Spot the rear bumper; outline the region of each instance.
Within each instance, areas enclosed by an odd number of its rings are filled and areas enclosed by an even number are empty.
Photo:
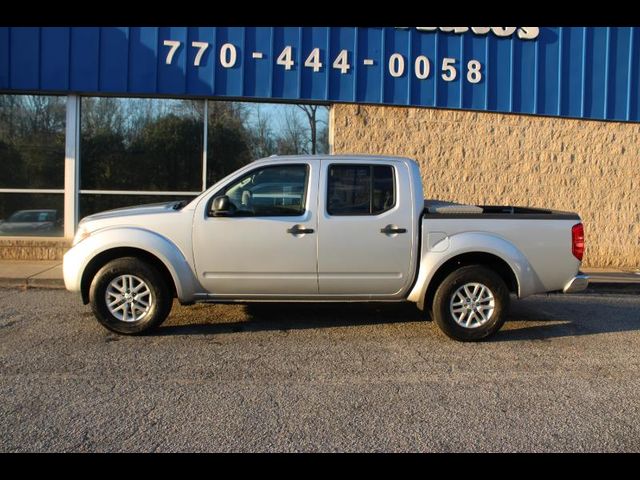
[[[573,293],[585,290],[589,283],[589,276],[580,272],[576,276],[567,283],[563,289],[563,293]]]

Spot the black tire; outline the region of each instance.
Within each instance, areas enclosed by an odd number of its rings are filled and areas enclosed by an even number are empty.
[[[134,257],[123,257],[111,261],[102,267],[93,278],[90,288],[89,297],[92,310],[98,321],[106,328],[117,333],[128,335],[133,335],[145,333],[159,326],[167,317],[170,313],[173,301],[173,297],[169,286],[161,273],[152,265]],[[106,296],[110,283],[122,275],[133,275],[144,282],[150,292],[149,296],[145,297],[149,304],[148,310],[137,321],[124,321],[116,317],[107,306]]]
[[[449,274],[442,282],[437,289],[434,298],[432,311],[434,320],[440,329],[448,336],[453,339],[466,342],[471,341],[478,341],[486,338],[498,331],[504,324],[509,307],[509,290],[501,277],[490,269],[481,265],[472,265],[460,268]],[[461,322],[466,324],[465,319],[473,318],[472,323],[472,328],[460,325],[456,321],[451,311],[452,300],[459,288],[472,283],[477,283],[485,286],[493,296],[493,312],[489,314],[483,309],[483,314],[489,318],[485,323],[480,324],[480,317],[468,313],[461,317]],[[474,311],[471,306],[469,311]]]

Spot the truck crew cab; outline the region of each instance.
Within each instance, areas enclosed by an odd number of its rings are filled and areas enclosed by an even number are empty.
[[[578,214],[522,207],[465,205],[425,199],[419,167],[414,160],[399,157],[341,156],[286,156],[257,160],[226,177],[189,202],[174,202],[114,210],[92,215],[81,220],[73,245],[64,258],[64,278],[67,289],[80,294],[103,326],[121,334],[140,334],[160,325],[168,315],[175,297],[182,303],[271,301],[290,302],[413,302],[430,313],[437,324],[449,337],[464,341],[480,340],[498,331],[506,319],[510,292],[521,298],[537,293],[555,291],[574,292],[586,288],[589,279],[579,272],[584,248],[583,228]]]

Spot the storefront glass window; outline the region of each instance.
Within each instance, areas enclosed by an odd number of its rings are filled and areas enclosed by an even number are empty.
[[[251,161],[276,154],[281,155],[323,153],[328,153],[328,107],[316,105],[277,104],[270,103],[208,101],[207,188],[237,169]]]
[[[190,199],[228,174],[256,159],[276,154],[326,153],[328,108],[324,106],[220,101],[99,97],[81,97],[79,218],[99,211],[146,203]],[[35,95],[0,95],[0,226],[0,235],[20,236],[25,235],[58,236],[63,234],[64,214],[66,115],[66,97]],[[205,121],[207,122],[206,159],[203,159]]]
[[[62,194],[14,193],[0,193],[0,236],[37,236],[54,237],[63,235],[63,207],[64,199]]]
[[[28,95],[0,95],[0,236],[60,236],[63,232],[62,227],[64,214],[63,207],[66,106],[65,97]]]
[[[161,99],[148,99],[96,97],[82,98],[81,115],[80,173],[81,177],[80,218],[93,213],[119,207],[189,198],[193,198],[202,188],[202,168],[204,105],[202,101]],[[165,195],[171,192],[179,192],[184,195]],[[139,194],[128,194],[121,191],[137,192]]]
[[[171,201],[191,200],[196,196],[192,195],[133,195],[129,194],[125,195],[97,194],[82,194],[81,199],[79,217],[82,218],[94,213],[118,208],[129,207],[147,204],[173,202]]]
[[[191,191],[201,190],[203,134],[203,102],[188,100],[99,98],[82,98],[81,113],[81,131],[80,158],[81,190]]]

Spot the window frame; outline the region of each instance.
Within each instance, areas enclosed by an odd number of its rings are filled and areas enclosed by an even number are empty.
[[[307,163],[283,163],[275,165],[264,165],[258,166],[235,178],[211,195],[206,204],[205,211],[205,215],[209,218],[220,218],[211,215],[211,205],[216,198],[222,195],[226,195],[227,190],[245,178],[260,170],[287,167],[305,167],[305,172],[304,190],[301,201],[302,208],[302,212],[298,213],[266,215],[229,215],[222,218],[263,218],[286,217],[299,217],[303,216],[308,212],[307,205],[307,198],[311,176],[310,173],[310,165]]]
[[[395,165],[384,163],[349,163],[335,162],[329,164],[327,168],[327,178],[325,207],[325,211],[328,216],[336,217],[359,216],[371,216],[373,217],[381,215],[395,208],[397,203],[397,197],[396,193],[397,189],[396,179],[397,177]],[[370,176],[369,209],[369,213],[349,213],[339,214],[331,213],[329,209],[329,184],[331,180],[330,171],[333,166],[346,167],[370,167]],[[374,168],[377,166],[382,166],[391,168],[392,175],[393,197],[393,202],[391,206],[377,213],[372,213],[373,203]]]

